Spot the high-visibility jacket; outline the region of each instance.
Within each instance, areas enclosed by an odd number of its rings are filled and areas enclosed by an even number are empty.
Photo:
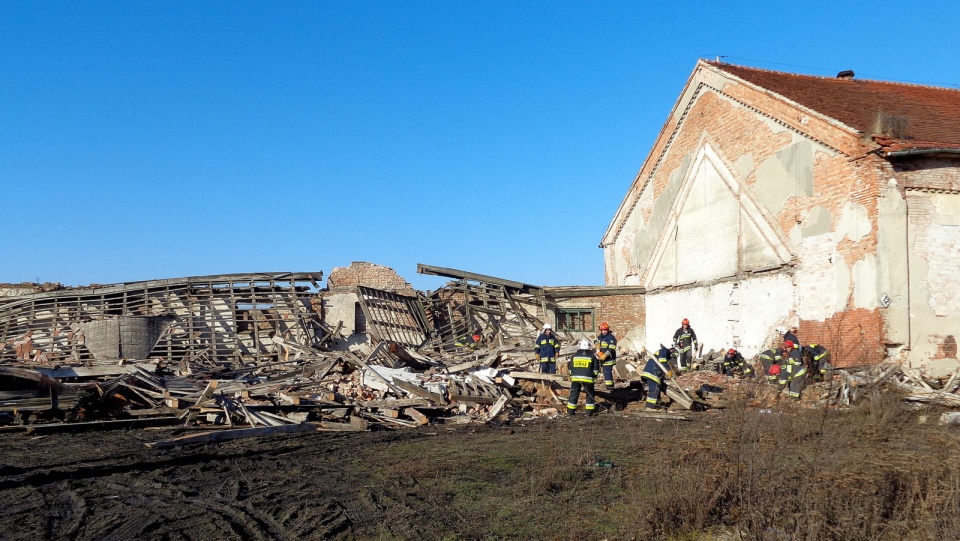
[[[697,343],[697,339],[695,331],[689,326],[685,329],[681,326],[675,333],[673,338],[674,344],[680,354],[690,351]]]
[[[826,368],[822,361],[825,361],[828,354],[827,349],[820,345],[815,343],[803,347],[804,352],[809,356],[818,368],[821,373],[826,372]]]
[[[476,348],[478,344],[478,341],[475,341],[472,335],[467,335],[459,338],[455,343],[455,347],[459,347]]]
[[[723,361],[723,365],[726,367],[738,367],[744,364],[744,359],[742,355],[738,351],[733,355],[725,354]]]
[[[649,379],[654,381],[659,384],[662,384],[667,375],[661,367],[661,364],[667,363],[669,359],[660,359],[659,364],[655,359],[651,358],[647,362],[641,375],[641,379]]]
[[[617,341],[615,337],[612,333],[608,332],[606,335],[600,334],[594,342],[594,346],[596,350],[604,354],[604,358],[602,361],[602,365],[607,366],[615,365],[615,361],[617,346]]]
[[[782,348],[774,348],[766,350],[760,354],[761,361],[769,361],[770,364],[779,364],[782,359]]]
[[[813,360],[818,362],[826,356],[829,352],[824,347],[818,344],[814,343],[807,346],[803,347]]]
[[[536,340],[535,353],[540,356],[542,362],[546,362],[546,359],[556,359],[560,349],[560,342],[551,331],[551,334],[541,333]]]
[[[592,351],[584,349],[579,349],[568,363],[571,382],[594,383],[596,377],[599,373],[600,367],[599,363]]]
[[[806,368],[803,363],[800,350],[795,348],[792,350],[783,354],[783,363],[780,381],[789,381],[806,374]]]

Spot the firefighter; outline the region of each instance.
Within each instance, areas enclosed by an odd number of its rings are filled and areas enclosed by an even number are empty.
[[[471,350],[475,350],[478,346],[482,339],[482,337],[479,331],[475,331],[472,335],[465,335],[461,337],[456,341],[455,346],[459,348],[465,348]]]
[[[805,359],[809,359],[808,365],[814,381],[822,381],[825,377],[827,370],[831,367],[829,363],[829,353],[827,349],[816,343],[812,343],[802,348],[802,355]]]
[[[556,374],[556,364],[560,349],[560,344],[553,332],[551,325],[548,323],[543,325],[542,331],[536,340],[535,354],[540,366],[540,372],[548,374]]]
[[[678,353],[677,360],[677,367],[681,372],[686,371],[690,368],[693,356],[698,348],[698,343],[695,331],[690,326],[689,320],[684,318],[680,327],[675,333],[673,339],[673,344]]]
[[[594,347],[596,351],[596,355],[602,366],[604,385],[607,390],[612,390],[614,386],[614,382],[613,369],[616,363],[617,340],[611,332],[608,324],[604,322],[599,325],[600,335],[594,340]]]
[[[779,367],[783,354],[783,350],[780,348],[771,348],[761,353],[760,358],[761,364],[768,383],[773,384],[778,384]],[[771,370],[773,366],[777,366],[776,372],[772,372]]]
[[[745,376],[752,375],[752,370],[743,357],[735,348],[730,348],[724,357],[722,366],[725,375],[729,377],[736,375]],[[748,369],[750,374],[747,374]]]
[[[600,367],[599,362],[591,348],[590,341],[585,338],[580,340],[577,350],[568,364],[571,384],[567,408],[568,415],[573,415],[576,410],[581,389],[585,391],[586,395],[585,409],[590,416],[594,415],[596,407],[594,385],[596,377],[599,373]]]
[[[789,341],[794,344],[794,349],[801,349],[801,345],[799,340],[793,331],[787,328],[783,327],[779,327],[777,330],[778,333],[782,335],[782,339],[784,342]]]
[[[641,379],[646,382],[647,388],[646,407],[649,409],[658,409],[660,406],[660,395],[665,386],[664,381],[674,376],[669,365],[671,357],[671,351],[665,347],[661,348],[655,357],[648,359],[643,372],[641,374]]]
[[[787,395],[799,401],[801,391],[806,377],[807,371],[802,359],[800,350],[796,348],[794,343],[789,340],[785,340],[783,346],[784,350],[779,378],[780,392],[787,386]]]

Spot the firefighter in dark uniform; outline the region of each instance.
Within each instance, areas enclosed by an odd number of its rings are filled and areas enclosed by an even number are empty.
[[[456,341],[455,346],[459,348],[465,348],[471,350],[475,350],[481,341],[483,337],[479,334],[479,330],[471,335],[465,335],[461,337]]]
[[[596,406],[594,386],[596,377],[599,373],[600,367],[599,362],[592,349],[589,339],[581,339],[578,345],[579,348],[568,363],[571,385],[567,408],[568,415],[573,415],[576,410],[581,388],[586,394],[586,401],[585,408],[588,415],[594,415]]]
[[[604,322],[599,325],[600,333],[594,342],[594,347],[597,353],[597,357],[601,364],[604,381],[604,385],[607,390],[612,390],[614,387],[614,379],[613,370],[616,363],[617,341],[615,337],[611,332],[608,324]]]
[[[760,361],[768,383],[773,384],[777,384],[778,382],[779,366],[782,359],[783,350],[779,348],[773,348],[766,350],[760,354]],[[771,374],[771,366],[777,366],[777,374]]]
[[[724,374],[730,377],[737,375],[743,377],[753,377],[753,368],[735,348],[730,348],[724,357],[723,364]]]
[[[822,381],[825,377],[827,370],[832,367],[829,364],[829,353],[827,349],[816,343],[812,343],[802,348],[803,357],[809,360],[808,366],[814,380],[817,381]]]
[[[677,367],[681,372],[689,370],[694,355],[698,346],[697,336],[695,332],[690,326],[689,320],[684,318],[680,327],[675,333],[673,340],[674,346],[677,350],[678,354],[677,359]]]
[[[781,327],[776,330],[782,335],[782,339],[784,342],[789,341],[793,344],[795,349],[801,349],[801,345],[799,340],[794,332],[784,327]]]
[[[671,358],[671,353],[669,349],[662,347],[655,357],[648,359],[640,378],[647,384],[647,390],[646,405],[647,409],[658,409],[660,406],[660,395],[664,387],[665,380],[673,376],[669,363]]]
[[[551,325],[548,323],[543,325],[543,330],[536,340],[535,354],[540,365],[540,372],[548,374],[556,374],[556,364],[560,349],[560,344],[553,332]]]
[[[800,350],[796,348],[792,341],[786,340],[783,347],[784,351],[779,379],[780,387],[781,391],[788,386],[786,394],[796,400],[799,400],[807,372],[803,362]]]

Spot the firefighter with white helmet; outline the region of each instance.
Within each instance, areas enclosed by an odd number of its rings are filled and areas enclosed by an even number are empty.
[[[560,349],[560,343],[553,331],[551,325],[547,323],[543,325],[541,334],[537,338],[535,344],[535,353],[540,366],[540,372],[548,374],[556,374],[556,364]]]
[[[585,409],[588,415],[594,415],[596,407],[594,388],[595,379],[599,372],[599,362],[594,354],[589,339],[580,339],[578,349],[569,362],[569,368],[571,387],[567,407],[568,414],[572,415],[576,412],[577,404],[581,390],[585,391],[586,397]]]

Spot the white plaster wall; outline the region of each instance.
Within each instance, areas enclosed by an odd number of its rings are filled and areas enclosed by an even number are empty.
[[[948,316],[955,317],[960,316],[960,225],[948,225],[932,224],[928,230],[926,252],[929,268],[927,281],[931,284],[938,284],[942,287],[930,287],[928,295],[930,308],[936,316]],[[945,287],[950,284],[954,287]],[[938,218],[943,215],[938,214]]]
[[[752,356],[763,350],[772,329],[785,319],[793,309],[793,284],[790,275],[782,274],[757,277],[744,280],[647,294],[645,347],[656,350],[661,342],[668,346],[683,317],[689,318],[692,326],[704,346],[704,350],[726,348],[735,345],[734,340],[738,337],[740,350],[746,356]]]
[[[836,251],[837,243],[837,234],[832,232],[804,238],[799,243],[797,252],[802,254],[796,274],[796,298],[797,314],[800,319],[822,321],[830,317],[845,306],[850,294],[850,270],[842,256]]]

